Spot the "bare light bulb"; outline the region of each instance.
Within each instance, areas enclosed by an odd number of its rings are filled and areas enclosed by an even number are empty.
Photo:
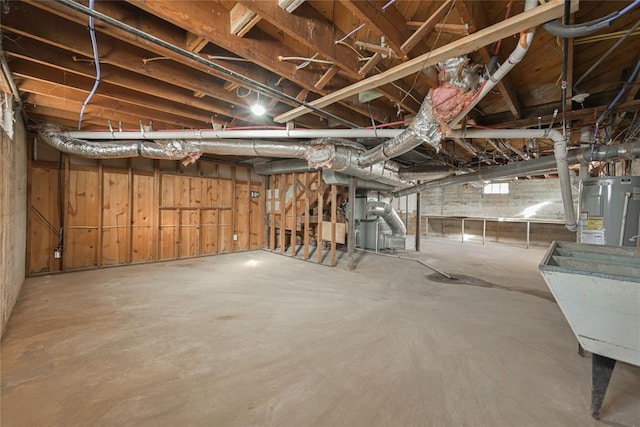
[[[255,104],[251,106],[251,111],[254,115],[259,116],[260,116],[264,115],[266,111],[264,106],[263,106],[259,104]]]

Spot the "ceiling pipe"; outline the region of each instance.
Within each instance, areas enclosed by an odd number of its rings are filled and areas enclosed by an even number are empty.
[[[40,129],[39,134],[44,141],[60,151],[88,158],[100,159],[142,157],[157,159],[183,160],[185,164],[193,163],[203,154],[284,158],[305,160],[310,169],[329,168],[347,175],[398,187],[402,187],[412,184],[399,175],[400,164],[392,161],[383,162],[369,167],[362,167],[357,164],[357,155],[363,150],[350,141],[346,142],[332,138],[322,138],[303,143],[256,140],[164,140],[159,142],[146,140],[117,142],[113,141],[103,142],[83,140],[71,137],[53,127]]]
[[[612,25],[614,21],[628,12],[640,4],[640,0],[635,0],[621,10],[600,18],[584,23],[572,25],[563,24],[558,20],[551,21],[545,24],[544,27],[549,33],[555,36],[565,38],[572,38],[585,36],[601,30]]]
[[[490,168],[472,173],[430,182],[396,193],[398,195],[404,195],[426,190],[435,186],[439,186],[464,183],[480,180],[486,180],[531,174],[536,171],[547,170],[555,166],[558,172],[565,216],[566,226],[570,231],[576,231],[578,226],[573,201],[571,183],[571,177],[569,169],[567,145],[567,138],[560,132],[556,130],[532,129],[534,130],[456,130],[451,132],[451,137],[470,138],[548,138],[554,142],[554,158],[549,156],[537,159],[511,164],[506,166]]]
[[[71,138],[87,140],[155,140],[186,139],[194,140],[215,139],[249,139],[253,138],[266,139],[313,139],[326,137],[331,138],[392,138],[402,133],[404,129],[369,129],[360,128],[356,129],[302,129],[264,130],[254,129],[232,130],[215,130],[211,129],[197,130],[157,131],[113,131],[79,131],[61,132]]]
[[[194,61],[207,66],[228,76],[239,81],[255,90],[282,100],[286,100],[300,106],[310,109],[315,112],[349,127],[357,128],[357,125],[343,118],[328,112],[255,80],[254,80],[202,57],[196,53],[187,50],[154,36],[88,7],[73,0],[56,0],[57,2],[91,17],[95,18],[106,23],[143,39],[179,54]]]
[[[619,158],[627,158],[640,156],[640,142],[616,145],[605,145],[597,146],[593,150],[589,147],[566,151],[566,141],[560,132],[554,130],[550,133],[544,130],[474,130],[465,132],[458,131],[458,136],[470,138],[490,138],[494,137],[515,138],[525,138],[532,137],[554,139],[554,150],[556,156],[547,156],[531,160],[512,163],[505,166],[494,167],[478,170],[472,173],[442,179],[394,192],[394,196],[403,196],[430,189],[479,181],[503,179],[540,173],[553,169],[558,170],[567,224],[568,229],[577,227],[571,192],[570,173],[567,166],[582,163],[587,163],[592,160],[597,161],[604,161]]]

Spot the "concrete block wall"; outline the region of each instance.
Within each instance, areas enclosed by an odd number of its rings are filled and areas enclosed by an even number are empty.
[[[0,131],[0,242],[1,247],[0,264],[0,333],[4,334],[8,319],[18,297],[25,278],[27,203],[27,136],[25,127],[19,114],[14,114],[14,133],[11,138],[4,130]]]
[[[502,218],[517,218],[543,220],[564,220],[564,214],[559,183],[557,179],[543,179],[538,180],[521,180],[509,182],[509,194],[483,194],[482,187],[477,187],[470,185],[459,185],[433,189],[421,195],[422,209],[423,214],[430,216],[456,216]],[[573,187],[574,204],[577,208],[578,188],[577,183]]]
[[[433,189],[421,194],[421,208],[423,219],[421,225],[421,235],[426,235],[461,240],[461,217],[476,218],[492,218],[496,221],[487,221],[486,241],[514,244],[526,244],[526,222],[497,221],[501,218],[512,218],[524,221],[531,220],[529,240],[531,245],[546,245],[554,240],[575,241],[575,233],[570,232],[563,226],[564,212],[558,179],[546,179],[544,180],[519,180],[509,182],[509,194],[483,194],[482,186],[459,185]],[[394,199],[393,205],[399,212],[404,222],[408,216],[408,234],[415,234],[415,223],[416,203],[415,195]],[[465,241],[482,241],[482,221],[465,220]],[[573,187],[574,205],[577,209],[578,187],[576,182]],[[429,217],[429,230],[426,229],[424,217]]]

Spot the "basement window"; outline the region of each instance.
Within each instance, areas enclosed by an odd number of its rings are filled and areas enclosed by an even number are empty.
[[[486,184],[483,188],[483,194],[509,194],[509,183],[488,183],[490,184]]]

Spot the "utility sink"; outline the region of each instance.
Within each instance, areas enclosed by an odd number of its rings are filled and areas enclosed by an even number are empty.
[[[599,413],[616,360],[640,366],[640,248],[619,247],[563,242],[553,242],[539,266],[540,271],[582,347],[593,354],[592,391],[592,415],[599,419]]]

